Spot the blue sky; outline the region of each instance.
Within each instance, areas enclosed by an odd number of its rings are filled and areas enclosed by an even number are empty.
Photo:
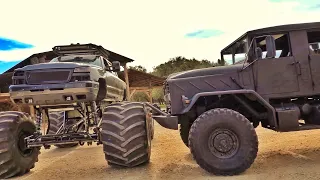
[[[36,52],[50,51],[53,46],[74,43],[93,43],[101,45],[106,48],[137,60],[131,65],[143,65],[150,71],[155,66],[175,56],[184,56],[188,58],[207,59],[215,62],[220,56],[220,50],[248,30],[289,23],[298,23],[319,21],[320,13],[320,0],[235,0],[227,1],[195,0],[185,1],[181,0],[171,1],[173,0],[151,1],[145,0],[125,1],[126,7],[121,0],[94,0],[94,2],[70,0],[50,0],[46,1],[30,0],[26,1],[20,0],[12,0],[1,3],[0,17],[10,17],[1,19],[0,38],[0,73]],[[14,8],[15,13],[11,14]]]
[[[0,51],[5,51],[15,53],[14,50],[21,49],[29,49],[34,47],[33,45],[17,41],[17,40],[5,38],[4,37],[0,37]],[[0,59],[0,74],[4,72],[20,62],[20,61],[24,59],[20,59],[8,61]]]

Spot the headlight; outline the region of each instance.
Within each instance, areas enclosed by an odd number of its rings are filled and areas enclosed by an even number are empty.
[[[90,68],[88,67],[78,67],[74,69],[74,72],[77,72],[75,73],[80,72],[90,72]]]
[[[14,71],[13,76],[24,76],[24,71]]]

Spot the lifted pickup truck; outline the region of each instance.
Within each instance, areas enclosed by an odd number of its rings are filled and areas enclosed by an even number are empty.
[[[35,123],[27,113],[12,111],[0,112],[0,139],[2,143],[0,147],[0,178],[7,178],[28,172],[38,160],[38,155],[41,147],[49,148],[53,145],[62,148],[86,144],[91,145],[93,141],[102,144],[106,159],[109,164],[130,167],[142,164],[149,161],[151,152],[151,140],[153,136],[153,120],[150,115],[150,109],[141,103],[126,102],[126,84],[118,77],[117,73],[120,69],[120,62],[115,60],[109,61],[110,52],[100,47],[91,44],[77,45],[57,46],[52,49],[59,56],[46,63],[26,66],[15,70],[12,78],[13,82],[9,89],[11,100],[18,105],[33,105],[37,113]],[[40,128],[45,114],[48,118],[48,128],[45,134],[41,133]]]

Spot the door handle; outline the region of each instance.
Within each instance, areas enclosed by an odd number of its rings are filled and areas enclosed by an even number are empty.
[[[301,75],[302,74],[301,70],[301,66],[299,61],[294,62],[290,63],[290,65],[297,65],[295,67],[298,75]]]
[[[298,65],[296,66],[298,69],[298,75],[301,75],[302,73],[301,69],[301,65],[300,62],[295,63]]]

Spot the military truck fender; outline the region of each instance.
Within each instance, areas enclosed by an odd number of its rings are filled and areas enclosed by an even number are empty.
[[[98,80],[99,84],[99,89],[97,97],[97,100],[100,101],[106,98],[107,93],[106,84],[107,84],[105,79],[101,78]]]
[[[273,126],[277,127],[277,123],[275,109],[264,99],[256,92],[254,90],[242,89],[240,90],[221,91],[209,92],[202,92],[194,95],[190,101],[190,103],[182,110],[181,114],[184,114],[190,111],[196,103],[200,97],[213,96],[227,95],[231,95],[235,97],[236,99],[240,101],[240,99],[237,99],[237,94],[240,95],[240,94],[245,95],[250,99],[255,99],[263,106],[267,109],[268,113],[267,112],[268,116],[269,124]],[[250,112],[255,113],[256,116],[259,116],[251,107],[246,104],[241,104],[244,105]],[[243,103],[245,102],[241,102],[239,103]]]

